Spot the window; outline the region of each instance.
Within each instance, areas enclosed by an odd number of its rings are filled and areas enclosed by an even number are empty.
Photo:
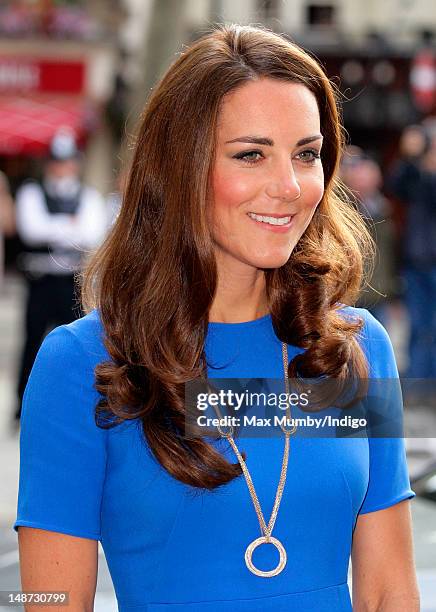
[[[336,14],[335,5],[324,4],[320,5],[315,4],[307,5],[307,24],[314,26],[331,26],[335,25]]]

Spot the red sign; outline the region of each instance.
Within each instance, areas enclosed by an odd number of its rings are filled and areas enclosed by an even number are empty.
[[[410,80],[414,102],[416,107],[423,112],[427,112],[431,111],[436,101],[436,59],[431,49],[423,49],[416,54],[412,65],[410,75]]]
[[[98,117],[98,110],[82,96],[77,96],[61,94],[37,94],[20,96],[14,94],[10,96],[0,96],[0,155],[26,155],[37,156],[46,154],[50,143],[56,132],[62,127],[66,127],[73,131],[79,142],[83,142],[88,134],[96,128]]]
[[[84,92],[85,80],[85,63],[81,61],[56,61],[49,59],[36,60],[23,58],[0,57],[0,94],[35,92],[60,93],[70,93],[79,94]]]

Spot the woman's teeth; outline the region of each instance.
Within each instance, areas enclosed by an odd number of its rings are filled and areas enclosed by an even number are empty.
[[[247,213],[249,217],[255,220],[273,225],[285,225],[289,223],[292,217],[290,216],[277,218],[275,217],[263,216],[252,213],[248,212],[250,213]]]

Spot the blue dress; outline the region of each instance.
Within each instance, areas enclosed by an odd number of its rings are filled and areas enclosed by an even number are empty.
[[[343,612],[352,610],[347,578],[353,531],[359,514],[377,511],[415,496],[410,486],[403,438],[365,438],[292,437],[287,479],[273,534],[287,549],[287,562],[283,571],[272,579],[255,576],[246,567],[244,556],[247,545],[262,534],[244,476],[212,491],[201,491],[177,481],[159,465],[145,442],[139,421],[131,421],[109,430],[98,429],[94,421],[94,407],[100,396],[93,386],[95,365],[109,358],[102,339],[102,326],[97,309],[71,324],[58,326],[46,337],[40,349],[25,392],[20,439],[21,460],[17,519],[13,527],[28,526],[101,541],[114,585],[120,612],[314,612]],[[210,323],[205,345],[210,378],[283,378],[281,345],[269,315],[246,323]],[[283,457],[284,437],[280,436],[235,439],[239,449],[246,451],[247,463],[267,523],[272,510]],[[362,316],[366,322],[359,339],[370,362],[370,376],[376,378],[398,377],[392,346],[384,328],[367,310],[344,306],[342,313]],[[270,544],[256,549],[252,561],[262,570],[277,566],[277,552]],[[214,441],[231,462],[237,462],[227,440]],[[289,360],[302,349],[288,346]]]

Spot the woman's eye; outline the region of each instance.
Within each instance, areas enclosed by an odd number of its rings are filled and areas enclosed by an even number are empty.
[[[303,151],[297,155],[297,157],[306,163],[313,163],[318,159],[320,159],[320,153],[317,151],[313,149],[309,149],[304,151]]]
[[[258,156],[258,155],[263,157],[261,151],[259,151],[253,150],[255,151],[250,151],[239,153],[234,156],[234,158],[242,160],[247,163],[252,164],[257,162],[259,158],[255,158],[252,156]]]
[[[258,162],[260,158],[264,158],[262,152],[257,150],[253,150],[239,153],[233,156],[236,159],[241,160],[249,164],[254,164]],[[318,159],[320,159],[320,153],[316,150],[312,149],[308,149],[299,153],[296,157],[307,164],[312,164]]]

